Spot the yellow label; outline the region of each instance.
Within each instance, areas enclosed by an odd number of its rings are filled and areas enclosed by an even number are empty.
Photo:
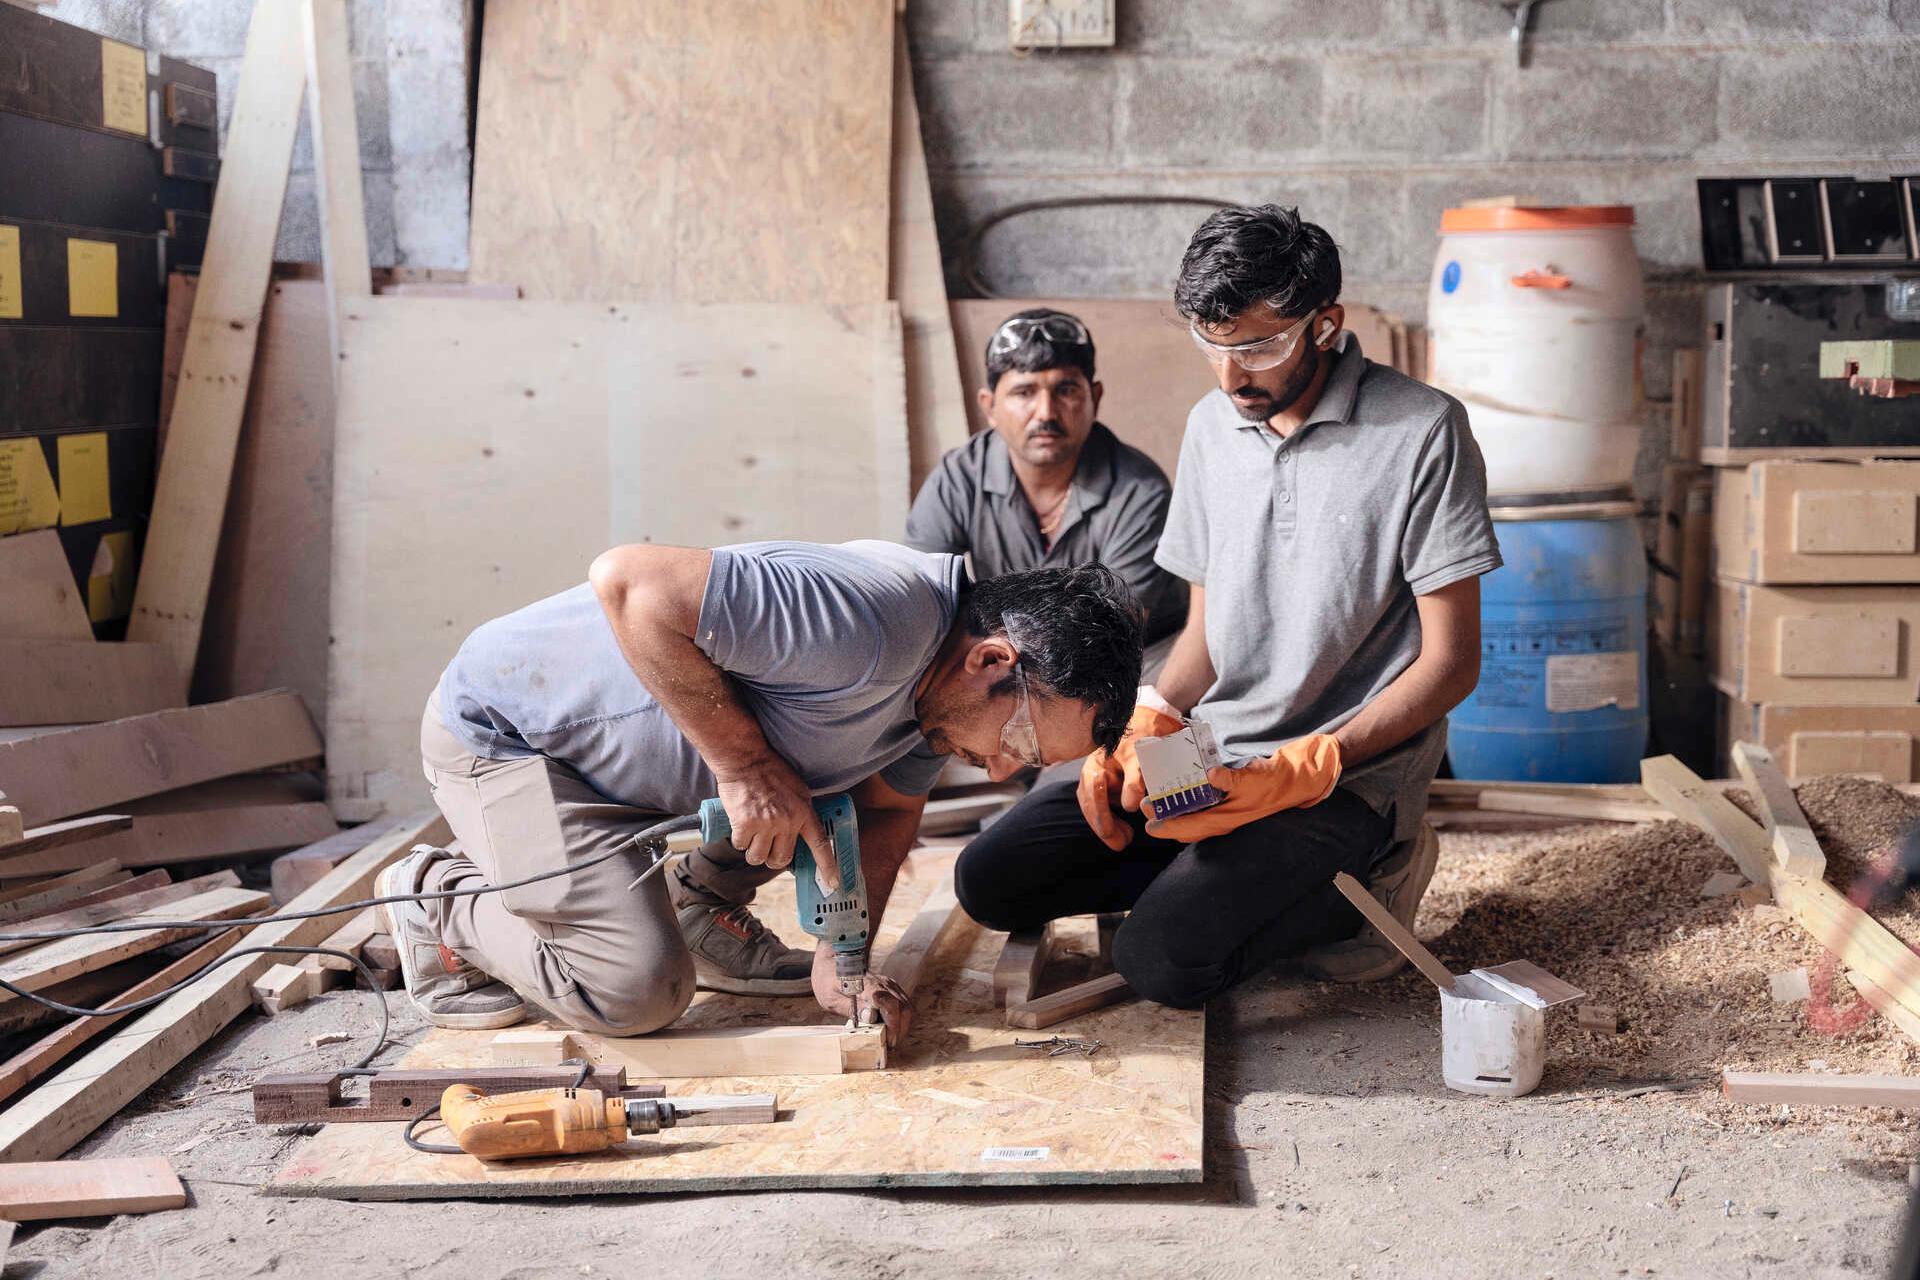
[[[104,535],[96,551],[88,582],[88,607],[90,620],[97,623],[125,617],[130,613],[135,581],[131,531],[118,531]]]
[[[0,224],[0,319],[21,319],[24,314],[24,308],[19,226]]]
[[[27,439],[0,440],[0,535],[52,527],[58,523],[60,511],[59,497],[39,440]]]
[[[119,313],[117,290],[117,245],[112,242],[68,238],[69,314],[76,317],[117,317]]]
[[[148,133],[148,95],[145,53],[138,48],[103,38],[101,42],[102,116],[104,127],[144,136]]]
[[[104,432],[59,437],[56,444],[61,520],[62,525],[73,526],[111,518],[108,459],[108,438]]]

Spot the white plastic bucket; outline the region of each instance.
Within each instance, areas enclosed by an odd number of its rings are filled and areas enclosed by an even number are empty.
[[[1501,1097],[1520,1097],[1538,1086],[1546,1059],[1545,1013],[1509,995],[1474,974],[1457,975],[1452,991],[1441,989],[1443,1080],[1448,1087],[1464,1092]]]
[[[1561,494],[1576,500],[1594,497],[1630,485],[1642,430],[1636,422],[1587,423],[1515,413],[1462,397],[1472,430],[1485,458],[1490,497]]]
[[[1616,438],[1640,411],[1639,345],[1645,309],[1642,279],[1632,239],[1632,209],[1624,205],[1558,208],[1471,208],[1446,210],[1430,285],[1428,312],[1432,350],[1431,382],[1466,402],[1490,469],[1512,473],[1531,461],[1574,480],[1500,491],[1533,493],[1618,487],[1631,481],[1631,453],[1621,466]],[[1482,431],[1483,416],[1491,428],[1536,419],[1535,434],[1502,436],[1492,443]],[[1606,441],[1585,441],[1586,432],[1608,437]],[[1493,423],[1493,412],[1509,415],[1505,423]]]

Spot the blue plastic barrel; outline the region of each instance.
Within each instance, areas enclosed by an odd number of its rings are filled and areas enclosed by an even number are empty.
[[[1630,502],[1600,504],[1591,518],[1502,519],[1496,511],[1496,531],[1505,564],[1482,579],[1482,667],[1478,687],[1450,716],[1449,757],[1455,777],[1474,780],[1597,783],[1637,781],[1649,728],[1646,640],[1647,575],[1643,545]]]

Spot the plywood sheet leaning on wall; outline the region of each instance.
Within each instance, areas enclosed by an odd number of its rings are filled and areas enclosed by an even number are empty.
[[[267,1188],[280,1195],[382,1200],[882,1186],[1065,1185],[1195,1182],[1201,1180],[1205,1014],[1137,1002],[1083,1014],[1070,1029],[1075,1037],[1103,1042],[1093,1057],[1019,1048],[1015,1041],[1047,1038],[1005,1026],[987,979],[1003,937],[963,921],[931,951],[916,994],[913,1029],[883,1070],[807,1076],[675,1079],[669,1096],[775,1092],[781,1116],[776,1124],[665,1131],[611,1151],[574,1159],[543,1159],[485,1165],[467,1156],[427,1156],[404,1148],[390,1125],[331,1124],[296,1150]],[[900,880],[875,942],[880,968],[934,886],[947,884],[951,859],[914,858]],[[797,1001],[701,995],[679,1026],[768,1026],[808,1016]],[[434,1031],[402,1064],[411,1068],[491,1065],[494,1032]],[[757,912],[788,939],[797,938],[790,875],[763,888]],[[1065,944],[1086,964],[1096,944],[1090,917],[1067,922]]]
[[[591,559],[611,545],[636,541],[702,546],[784,536],[824,541],[897,536],[905,523],[907,472],[900,320],[892,304],[860,306],[629,307],[587,303],[374,297],[348,303],[337,418],[328,737],[329,795],[343,820],[425,800],[418,760],[418,718],[447,661],[477,624],[583,582]]]
[[[889,166],[894,13],[892,0],[713,0],[692,6],[673,0],[495,0],[487,9],[480,70],[471,236],[472,280],[520,284],[529,298],[562,300],[841,303],[880,301],[887,297]]]

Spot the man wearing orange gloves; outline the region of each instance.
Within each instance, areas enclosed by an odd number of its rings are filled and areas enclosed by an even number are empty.
[[[1156,683],[1143,689],[1120,748],[1088,758],[1079,781],[1042,784],[968,846],[956,867],[956,891],[969,914],[988,927],[1018,931],[1069,914],[1129,912],[1114,941],[1114,966],[1143,997],[1191,1008],[1284,957],[1298,957],[1317,978],[1360,982],[1394,973],[1403,961],[1330,884],[1337,871],[1353,873],[1407,926],[1434,871],[1438,842],[1423,821],[1426,791],[1445,751],[1445,715],[1478,681],[1480,576],[1501,564],[1487,509],[1484,465],[1458,401],[1366,358],[1341,324],[1339,252],[1324,229],[1273,205],[1223,209],[1201,224],[1187,248],[1174,298],[1220,384],[1191,411],[1158,563],[1191,584],[1188,618]],[[1213,808],[1147,823],[1136,741],[1178,731],[1188,714],[1211,725],[1229,766],[1210,774],[1225,798]]]

